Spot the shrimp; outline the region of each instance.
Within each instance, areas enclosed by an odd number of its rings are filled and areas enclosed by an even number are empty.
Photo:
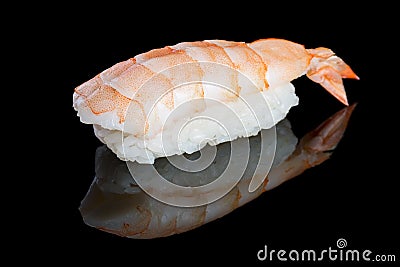
[[[83,123],[93,124],[96,136],[112,150],[122,160],[136,161],[142,163],[153,164],[156,158],[195,152],[205,145],[204,140],[208,140],[208,145],[214,145],[241,137],[255,136],[261,129],[269,129],[285,117],[291,108],[299,103],[291,81],[305,74],[311,80],[318,83],[343,104],[349,105],[342,78],[359,78],[346,63],[327,48],[306,49],[302,45],[286,40],[272,39],[263,39],[249,43],[218,40],[187,42],[152,50],[116,64],[74,89],[73,105]],[[214,117],[226,128],[225,133],[223,128],[208,120],[198,120],[192,123],[187,123],[195,117]],[[239,127],[239,120],[245,127]],[[233,115],[226,111],[227,106]],[[177,132],[182,133],[179,137]]]
[[[252,177],[251,172],[247,172],[233,190],[221,198],[209,204],[196,207],[179,207],[168,205],[154,199],[142,191],[134,182],[127,169],[127,165],[118,159],[107,149],[100,147],[96,154],[96,176],[87,194],[81,203],[80,211],[86,224],[106,232],[129,238],[146,239],[169,236],[191,230],[221,217],[256,198],[264,192],[272,189],[312,167],[322,163],[329,158],[333,150],[342,138],[355,104],[341,110],[329,118],[314,130],[308,133],[298,142],[288,127],[286,119],[276,126],[283,128],[282,135],[278,137],[277,153],[279,158],[273,166],[263,184],[255,191],[251,193],[247,190]]]

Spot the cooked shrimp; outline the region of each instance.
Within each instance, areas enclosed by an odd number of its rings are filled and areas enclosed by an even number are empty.
[[[176,45],[153,50],[117,64],[102,72],[90,80],[75,88],[73,104],[82,122],[95,125],[95,134],[103,142],[121,159],[153,164],[155,158],[198,151],[205,145],[204,140],[208,140],[208,144],[214,145],[240,137],[256,135],[260,130],[270,128],[285,117],[290,108],[299,103],[291,81],[305,74],[312,80],[320,84],[343,104],[349,105],[341,78],[358,78],[348,65],[327,48],[305,49],[302,45],[282,39],[263,39],[250,43],[215,40],[180,43]],[[194,117],[216,117],[225,128],[208,120],[198,120],[189,124]],[[228,107],[234,114],[227,112],[224,108]],[[175,136],[175,132],[183,133],[179,136]],[[239,117],[235,122],[234,117]]]
[[[128,171],[125,163],[120,161],[110,153],[101,148],[96,155],[96,177],[81,205],[80,210],[86,224],[107,232],[130,238],[153,238],[167,236],[187,231],[219,218],[254,199],[264,192],[274,188],[284,182],[300,174],[306,170],[323,162],[329,158],[332,152],[341,139],[355,105],[343,109],[328,119],[318,127],[304,136],[295,147],[297,141],[286,124],[277,126],[283,128],[278,138],[276,163],[272,168],[262,186],[252,193],[247,190],[252,177],[251,172],[247,172],[233,190],[223,197],[212,203],[198,207],[186,208],[167,205],[154,199],[142,191],[134,182]]]

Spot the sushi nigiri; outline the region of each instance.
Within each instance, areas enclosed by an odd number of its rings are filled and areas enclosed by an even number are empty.
[[[152,164],[156,158],[195,152],[203,148],[206,144],[213,145],[243,137],[255,136],[260,130],[271,128],[284,118],[292,107],[298,105],[298,99],[291,81],[305,74],[312,80],[322,85],[327,91],[344,104],[349,105],[341,78],[358,78],[348,65],[327,48],[305,49],[302,45],[282,39],[263,39],[250,43],[214,40],[180,43],[176,45],[152,50],[116,64],[76,88],[73,97],[73,105],[82,123],[93,124],[95,135],[113,151],[121,160]]]

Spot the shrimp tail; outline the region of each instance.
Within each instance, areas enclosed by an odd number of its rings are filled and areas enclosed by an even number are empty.
[[[343,84],[342,78],[349,78],[358,80],[359,78],[347,64],[340,58],[336,56],[331,50],[326,48],[321,47],[314,49],[307,49],[307,51],[312,57],[309,69],[306,74],[308,78],[317,83],[318,83],[341,102],[347,106],[348,104],[346,93]]]

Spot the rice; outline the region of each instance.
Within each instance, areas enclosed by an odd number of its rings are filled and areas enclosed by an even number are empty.
[[[231,150],[232,142],[226,142],[216,146],[216,156],[212,163],[203,170],[196,172],[187,172],[176,167],[171,163],[177,155],[170,158],[159,158],[155,160],[154,167],[163,178],[175,184],[187,187],[190,186],[194,187],[204,185],[212,182],[219,177],[226,168],[231,158]],[[243,176],[246,179],[251,179],[259,162],[262,148],[264,153],[274,153],[272,167],[278,166],[292,154],[298,142],[297,138],[292,131],[290,123],[286,118],[276,125],[275,129],[262,130],[263,136],[273,135],[277,137],[276,147],[266,146],[261,147],[261,132],[256,135],[249,138],[249,144],[250,148],[248,161]],[[136,185],[137,185],[125,162],[120,160],[105,146],[100,146],[96,152],[96,171],[97,182],[100,188],[105,192],[111,192],[117,194],[136,194],[142,192]],[[246,154],[246,151],[239,150],[235,158],[243,158],[240,154]],[[132,168],[140,165],[133,163]],[[272,132],[276,130],[276,135]]]

